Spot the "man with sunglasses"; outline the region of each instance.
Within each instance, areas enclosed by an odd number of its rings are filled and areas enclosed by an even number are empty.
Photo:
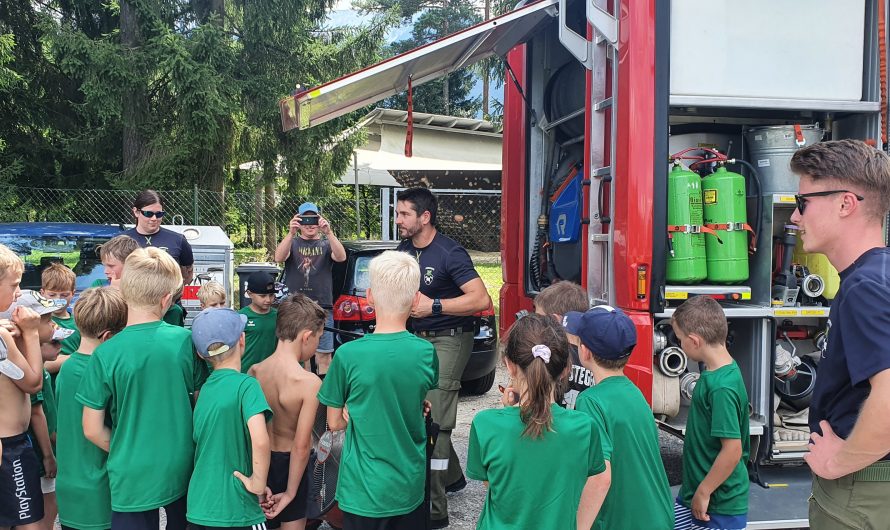
[[[159,194],[152,190],[144,190],[137,195],[132,206],[132,212],[136,222],[136,226],[122,233],[133,238],[142,248],[149,247],[156,247],[166,251],[181,267],[184,285],[188,285],[193,280],[193,267],[194,261],[192,247],[182,234],[161,227],[162,220],[165,215]]]
[[[809,509],[810,526],[815,530],[831,528],[885,528],[890,517],[890,393],[890,250],[885,246],[883,222],[890,207],[890,156],[860,141],[841,140],[818,143],[797,151],[791,161],[791,168],[800,178],[797,208],[790,220],[799,227],[804,251],[811,253],[823,253],[839,272],[841,279],[840,289],[831,304],[828,322],[828,339],[823,347],[809,413],[810,451],[805,458],[814,474]]]

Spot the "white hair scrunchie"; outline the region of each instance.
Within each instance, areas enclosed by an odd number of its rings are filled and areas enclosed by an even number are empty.
[[[545,363],[549,363],[551,356],[551,351],[548,346],[540,344],[533,346],[532,351],[533,356],[537,358],[541,358]]]

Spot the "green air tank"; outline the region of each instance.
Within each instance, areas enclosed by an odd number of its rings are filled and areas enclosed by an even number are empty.
[[[749,276],[748,249],[748,233],[745,228],[747,225],[745,180],[742,175],[728,171],[722,165],[713,173],[703,178],[701,182],[703,202],[704,225],[716,231],[716,236],[709,234],[705,235],[707,260],[707,280],[712,283],[721,284],[736,284],[746,281]]]
[[[699,229],[703,223],[701,176],[684,168],[678,164],[673,167],[668,176],[668,185],[667,189],[668,199],[667,217],[669,228],[669,246],[672,251],[667,256],[666,278],[668,282],[678,284],[690,284],[702,282],[707,276],[705,237],[702,232],[692,233],[686,227],[695,227]]]

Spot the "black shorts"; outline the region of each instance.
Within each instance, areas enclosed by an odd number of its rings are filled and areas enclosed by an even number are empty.
[[[112,511],[112,519],[111,524],[112,530],[158,530],[160,523],[160,508],[139,512],[122,512]],[[183,497],[164,506],[167,521],[166,530],[185,530],[187,526],[186,516],[187,506],[187,498]]]
[[[40,483],[40,464],[37,459],[32,443],[26,432],[18,435],[0,439],[2,443],[2,461],[0,461],[0,526],[5,527],[35,523],[43,519],[44,515],[43,495]]]
[[[307,466],[300,482],[296,496],[284,510],[276,517],[266,522],[268,528],[273,529],[279,528],[282,522],[296,521],[306,517],[308,486],[308,475],[309,471]],[[290,452],[280,452],[272,451],[267,484],[273,494],[284,492],[287,488],[290,464]]]
[[[225,528],[228,530],[266,530],[266,523],[254,524],[247,526],[205,526],[201,524],[189,523],[189,530],[217,530],[221,528]]]
[[[396,516],[377,518],[360,516],[343,511],[343,530],[415,530],[428,528],[428,519],[429,509],[425,506],[424,501],[410,513]]]

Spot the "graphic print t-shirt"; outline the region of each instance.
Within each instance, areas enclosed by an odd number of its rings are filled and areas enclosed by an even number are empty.
[[[332,264],[330,243],[326,239],[306,240],[296,236],[292,243],[290,255],[285,263],[285,281],[291,294],[302,293],[319,304],[324,309],[332,309],[332,279],[331,274]]]

